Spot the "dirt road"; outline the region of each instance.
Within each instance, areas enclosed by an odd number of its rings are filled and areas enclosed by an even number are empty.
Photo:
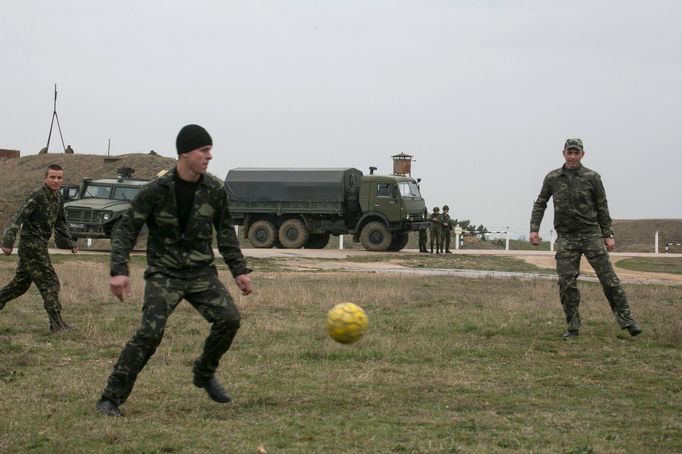
[[[400,273],[423,275],[453,275],[471,277],[518,278],[531,279],[557,279],[554,273],[548,274],[451,269],[441,268],[415,268],[402,265],[396,260],[385,260],[366,262],[343,260],[352,257],[382,255],[362,249],[266,249],[244,248],[243,252],[246,257],[283,259],[285,265],[293,269],[337,271]],[[633,271],[618,267],[618,261],[634,257],[679,258],[681,254],[625,253],[613,252],[610,256],[620,280],[627,283],[682,285],[682,275],[674,274]],[[542,268],[555,269],[554,253],[547,251],[462,250],[455,250],[452,255],[489,255],[515,257]],[[581,279],[596,281],[596,275],[584,257],[581,263]],[[420,255],[419,251],[407,249],[392,255],[397,257],[408,254]],[[97,253],[106,255],[107,251],[93,251],[81,250],[83,254]],[[71,252],[51,248],[50,253],[69,253]],[[219,256],[217,249],[214,253]]]
[[[244,254],[248,257],[267,258],[283,258],[296,268],[366,272],[399,272],[403,273],[441,275],[445,274],[478,277],[512,277],[557,279],[554,274],[519,273],[515,272],[500,272],[406,267],[390,261],[366,262],[355,262],[343,260],[350,257],[377,255],[377,253],[356,249],[324,249],[320,250],[308,249],[243,249]],[[615,252],[610,255],[620,279],[628,283],[659,283],[675,285],[682,285],[682,275],[633,271],[618,267],[618,262],[627,258],[638,257],[679,257],[679,255],[671,255],[644,253],[621,253]],[[555,266],[554,253],[547,251],[511,251],[489,250],[456,250],[453,255],[490,255],[515,257],[542,268],[553,269]],[[582,258],[581,267],[582,278],[589,280],[596,280],[596,276],[586,259]],[[403,250],[399,253],[420,255],[417,250]]]

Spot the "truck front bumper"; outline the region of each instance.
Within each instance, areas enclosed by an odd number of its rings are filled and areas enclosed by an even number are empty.
[[[415,222],[407,223],[405,224],[405,228],[404,230],[414,231],[423,230],[428,230],[432,224],[428,221],[421,221],[419,222]]]

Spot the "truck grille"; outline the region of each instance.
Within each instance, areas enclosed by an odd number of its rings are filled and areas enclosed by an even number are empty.
[[[68,222],[95,222],[99,217],[99,211],[95,210],[78,208],[70,208],[66,210],[65,217]]]
[[[101,213],[101,210],[96,210],[80,208],[68,208],[65,213],[66,223],[71,235],[77,238],[80,237],[104,237],[103,225],[99,221]]]

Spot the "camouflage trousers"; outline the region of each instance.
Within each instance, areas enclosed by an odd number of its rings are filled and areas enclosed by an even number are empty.
[[[583,253],[596,273],[605,295],[620,327],[624,328],[634,323],[625,293],[609,259],[609,255],[601,235],[597,234],[581,235],[577,234],[558,237],[557,243],[557,251],[555,256],[557,265],[558,282],[561,302],[566,318],[569,330],[577,330],[582,326],[579,312],[580,298],[580,293],[577,286],[577,279],[580,273],[579,269],[581,257]]]
[[[19,259],[15,276],[12,281],[0,290],[0,309],[4,308],[7,302],[24,294],[29,288],[31,283],[35,283],[44,301],[44,308],[48,313],[61,312],[61,305],[59,299],[60,282],[51,262],[48,251],[45,245],[28,242],[21,242],[18,251]]]
[[[216,274],[184,279],[156,273],[146,277],[146,282],[141,324],[121,353],[110,376],[102,397],[119,405],[126,401],[133,387],[139,373],[156,350],[162,339],[168,317],[184,297],[211,325],[210,335],[205,340],[202,354],[194,363],[193,373],[203,378],[213,377],[223,355],[229,348],[238,330],[240,323],[240,314],[229,293]]]
[[[451,238],[451,230],[449,229],[443,229],[441,234],[440,243],[440,248],[442,251],[451,249],[450,248]]]
[[[427,249],[427,232],[425,229],[421,229],[418,231],[419,247],[420,252],[425,252]]]
[[[440,250],[441,244],[441,233],[442,233],[440,228],[432,228],[430,232],[430,247],[432,251],[435,243],[436,248]]]

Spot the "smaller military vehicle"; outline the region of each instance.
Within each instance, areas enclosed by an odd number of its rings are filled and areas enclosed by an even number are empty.
[[[118,178],[102,179],[93,180],[89,178],[84,179],[81,184],[76,199],[64,203],[64,207],[66,222],[73,238],[110,238],[113,230],[122,215],[130,206],[131,202],[141,189],[149,180],[130,179],[119,176]]]

